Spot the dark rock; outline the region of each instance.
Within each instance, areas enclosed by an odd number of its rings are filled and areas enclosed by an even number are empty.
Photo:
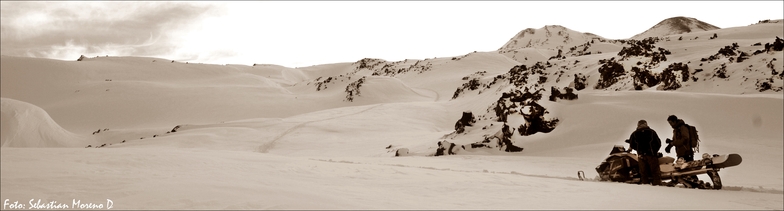
[[[458,134],[463,132],[465,131],[465,127],[469,126],[473,126],[473,123],[475,123],[474,115],[469,111],[464,111],[460,119],[455,123],[455,130],[456,130]]]
[[[625,75],[625,70],[623,66],[619,63],[613,60],[609,60],[611,61],[607,61],[599,68],[600,78],[596,85],[595,84],[595,89],[604,89],[609,87],[618,81],[618,77]]]
[[[396,157],[400,156],[404,156],[409,154],[409,150],[406,148],[401,148],[397,150],[396,151],[395,155]]]
[[[579,91],[580,90],[585,89],[587,85],[586,80],[587,82],[587,76],[582,75],[582,73],[579,73],[574,75],[574,79],[573,84],[574,84],[574,88]]]
[[[690,75],[689,68],[687,64],[677,63],[672,63],[659,75],[659,79],[662,84],[661,89],[664,90],[675,90],[681,87],[680,81],[684,81],[682,82],[688,81]],[[676,71],[680,71],[682,76],[681,80],[677,80],[678,77],[673,73]]]
[[[632,67],[632,71],[633,75],[632,74],[635,91],[636,90],[642,90],[644,85],[648,87],[652,87],[656,85],[660,82],[657,75],[653,73],[646,69],[642,69],[637,67]]]

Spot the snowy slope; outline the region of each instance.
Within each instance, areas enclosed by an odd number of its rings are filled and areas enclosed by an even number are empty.
[[[85,201],[104,201],[111,198],[116,209],[238,209],[364,209],[403,208],[456,209],[460,208],[487,209],[519,208],[519,203],[526,203],[526,209],[623,209],[632,206],[654,209],[671,209],[674,202],[681,209],[780,209],[782,190],[781,147],[781,110],[772,108],[784,106],[780,97],[758,96],[687,95],[655,92],[645,94],[596,92],[583,95],[584,100],[567,103],[559,111],[564,118],[564,130],[552,132],[552,136],[537,136],[523,145],[527,151],[521,154],[463,155],[440,157],[417,156],[394,158],[386,146],[432,145],[442,135],[449,132],[449,112],[438,112],[443,106],[394,104],[332,110],[301,115],[281,120],[261,119],[181,128],[177,133],[114,145],[105,149],[53,150],[3,149],[3,194],[14,200],[26,200],[30,197],[61,201],[71,200],[57,195],[57,190],[88,190],[68,184],[93,184],[91,191],[70,195]],[[589,177],[596,174],[591,171],[607,153],[611,145],[618,144],[631,132],[637,119],[647,119],[664,137],[668,130],[664,118],[675,108],[694,107],[679,114],[700,128],[704,137],[703,151],[721,153],[737,152],[745,156],[743,165],[721,171],[726,190],[712,191],[575,181],[576,170],[584,170]],[[716,116],[736,106],[747,112],[716,121],[703,117]],[[641,204],[633,199],[636,194],[645,194],[671,203],[650,202]],[[659,104],[676,102],[668,107],[647,107],[651,114],[635,115],[647,103]],[[22,175],[47,175],[45,182],[27,179]],[[739,102],[738,97],[752,103],[728,104],[724,107],[711,106],[718,103]],[[44,188],[36,190],[11,188],[9,184]],[[737,139],[727,134],[745,137],[746,142],[739,148]],[[77,172],[93,172],[83,177],[70,177]],[[258,153],[253,146],[266,147],[266,153]],[[573,203],[555,203],[555,199],[568,200]],[[608,196],[606,192],[620,192],[625,194]],[[724,131],[728,126],[740,127],[735,130]],[[430,203],[434,199],[451,203]],[[32,169],[21,166],[39,166]],[[651,102],[641,99],[656,99]]]
[[[636,46],[628,41],[599,39],[560,27],[550,26],[514,37],[538,44],[527,47],[508,43],[500,51],[476,52],[450,57],[395,61],[368,58],[359,61],[294,68],[271,65],[224,65],[188,64],[159,58],[117,57],[87,58],[80,62],[3,56],[0,68],[3,103],[0,189],[3,199],[27,205],[31,199],[70,205],[74,199],[87,203],[113,203],[113,209],[677,209],[784,209],[784,153],[782,76],[783,51],[764,51],[739,63],[736,56],[716,56],[719,50],[737,43],[732,52],[752,54],[784,34],[781,21],[661,37],[637,55],[618,55]],[[583,170],[589,179],[596,177],[595,167],[607,156],[613,145],[623,145],[639,119],[646,119],[664,140],[673,134],[665,119],[673,113],[700,129],[701,152],[721,154],[736,153],[743,155],[743,164],[720,171],[725,188],[715,191],[576,180],[577,171]],[[504,123],[498,121],[497,105],[515,105],[505,124],[517,129],[527,123],[521,113],[531,113],[531,105],[523,106],[506,96],[541,89],[539,104],[546,109],[545,119],[559,119],[553,131],[522,135],[516,130],[510,140],[524,151],[507,153],[497,146],[457,151],[456,155],[434,156],[439,143],[472,144],[499,133]],[[649,70],[651,74],[662,74],[673,63],[688,64],[689,77],[678,89],[660,90],[664,82],[635,91],[633,67]],[[597,88],[603,67],[610,59],[624,68],[611,86]],[[548,101],[552,88],[577,87],[576,79],[584,78],[585,88],[574,91],[579,99]],[[24,148],[4,141],[17,131],[13,143],[45,143],[48,147],[65,140],[71,148]],[[471,111],[477,121],[458,134],[454,126],[465,111]],[[662,52],[658,48],[670,51],[664,61],[655,61],[651,52]],[[768,80],[773,89],[759,90],[761,80]],[[49,134],[55,141],[40,141],[38,134]],[[406,156],[394,157],[398,149],[408,149]],[[35,111],[26,116],[12,115],[21,111]],[[649,196],[653,200],[639,201],[639,195]],[[682,71],[673,75],[682,80]]]

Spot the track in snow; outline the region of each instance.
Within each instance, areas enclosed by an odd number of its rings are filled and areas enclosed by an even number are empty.
[[[278,140],[297,129],[301,128],[306,125],[311,123],[324,121],[331,120],[348,116],[360,114],[368,111],[375,108],[384,105],[382,104],[378,104],[373,106],[355,113],[347,114],[339,116],[332,117],[324,119],[308,121],[298,124],[288,129],[274,138],[270,141],[263,144],[259,146],[257,152],[264,153],[268,153],[271,148],[273,148]]]
[[[533,177],[564,180],[577,181],[581,181],[576,175],[575,177],[544,175],[522,173],[514,171],[506,172],[492,171],[484,170],[480,171],[472,170],[462,170],[446,168],[442,168],[418,166],[414,166],[398,164],[388,164],[366,163],[342,160],[338,161],[330,159],[329,160],[321,159],[315,159],[311,158],[311,160],[327,162],[351,164],[368,165],[376,165],[391,166],[409,168],[416,168],[432,170],[457,172],[474,173],[482,173],[505,174],[516,175],[528,177]],[[784,195],[784,190],[770,189],[760,187],[756,188],[752,187],[734,186],[725,186],[721,189],[712,191],[741,191]],[[601,181],[597,179],[586,178],[584,182],[600,182],[613,183],[608,181]],[[713,190],[705,190],[709,192]]]

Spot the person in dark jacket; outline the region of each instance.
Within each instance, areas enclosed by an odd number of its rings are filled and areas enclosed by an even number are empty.
[[[639,120],[637,125],[637,129],[632,133],[629,139],[630,148],[638,152],[638,161],[640,168],[641,184],[651,184],[655,186],[661,185],[661,177],[658,156],[661,145],[661,141],[656,132],[647,125],[647,121],[643,120]],[[649,177],[653,179],[649,182]]]
[[[689,130],[683,120],[674,115],[671,115],[666,119],[673,129],[673,135],[672,139],[667,138],[666,143],[669,145],[665,148],[665,152],[670,153],[670,148],[675,147],[677,157],[682,158],[687,162],[694,160],[694,152],[690,144]]]

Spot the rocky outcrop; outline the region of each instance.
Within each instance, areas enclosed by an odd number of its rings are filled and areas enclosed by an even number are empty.
[[[455,124],[455,129],[458,134],[461,133],[465,132],[465,127],[469,126],[473,126],[473,125],[476,121],[472,112],[470,111],[464,111],[461,117]]]
[[[573,86],[577,91],[585,89],[588,85],[586,81],[587,81],[587,76],[586,76],[581,73],[576,73],[578,74],[574,74],[574,79],[572,83]]]
[[[346,94],[346,98],[345,101],[352,102],[353,102],[355,96],[360,96],[360,88],[364,82],[365,82],[366,78],[364,75],[363,77],[354,82],[351,83],[346,86],[345,90]]]
[[[658,74],[654,74],[649,70],[640,68],[635,66],[631,69],[633,81],[634,90],[642,90],[647,87],[652,87],[656,85],[660,82]]]
[[[597,89],[604,89],[609,87],[617,82],[619,77],[624,76],[626,72],[624,68],[621,64],[614,60],[614,57],[609,60],[599,60],[602,65],[599,69],[600,77],[597,83],[594,88]]]
[[[564,92],[561,92],[561,90],[553,86],[552,88],[551,86],[551,95],[549,96],[549,100],[555,102],[559,99],[566,100],[574,100],[578,99],[578,95],[574,93],[572,88],[568,87],[564,87]]]
[[[651,59],[645,66],[655,66],[659,63],[663,61],[667,61],[666,55],[670,55],[672,53],[668,50],[660,47],[656,47],[654,44],[660,40],[659,38],[647,38],[641,41],[637,40],[628,40],[629,47],[624,47],[619,51],[618,55],[622,58],[618,60],[620,61],[626,60],[631,57],[646,57]]]
[[[661,72],[659,79],[662,84],[659,88],[661,90],[675,90],[681,87],[681,81],[686,82],[689,78],[689,68],[687,64],[678,63],[674,63],[669,65],[666,69]],[[677,76],[675,72],[681,71],[681,77]],[[680,78],[682,80],[677,80]]]

